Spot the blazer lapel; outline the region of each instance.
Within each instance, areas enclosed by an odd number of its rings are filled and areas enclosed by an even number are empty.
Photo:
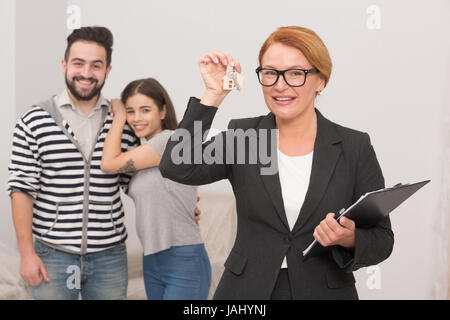
[[[276,139],[272,142],[271,135],[271,131],[276,129],[275,117],[271,112],[265,117],[263,118],[257,128],[258,146],[260,146],[261,135],[267,133],[267,152],[270,159],[274,160],[275,164],[270,164],[275,167],[276,174],[261,174],[263,168],[268,166],[262,164],[258,156],[258,173],[269,196],[274,206],[279,217],[286,228],[290,230],[285,211],[284,206],[278,170],[278,156],[277,152],[278,148]],[[267,131],[259,130],[261,129],[265,129]],[[271,145],[275,142],[275,146]],[[275,155],[271,154],[275,151]]]
[[[316,108],[317,120],[317,134],[314,149],[313,159],[310,180],[310,182],[304,202],[301,208],[299,216],[292,231],[294,233],[299,230],[304,226],[308,219],[314,212],[317,206],[320,202],[327,188],[330,179],[334,171],[337,161],[340,157],[341,149],[338,145],[342,140],[331,122],[323,117]]]

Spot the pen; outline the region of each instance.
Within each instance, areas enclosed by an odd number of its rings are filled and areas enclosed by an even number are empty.
[[[338,222],[339,220],[342,216],[345,211],[346,211],[345,208],[342,208],[339,212],[337,217],[335,218]]]

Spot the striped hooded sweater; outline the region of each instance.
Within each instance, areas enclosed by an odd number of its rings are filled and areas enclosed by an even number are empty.
[[[14,130],[11,160],[9,167],[8,195],[17,191],[25,193],[33,198],[33,215],[32,232],[35,238],[58,250],[82,255],[108,249],[126,240],[127,232],[124,223],[124,211],[120,196],[120,185],[126,189],[131,176],[105,173],[100,169],[103,147],[106,135],[112,123],[112,118],[104,106],[102,112],[103,123],[98,133],[94,148],[87,159],[84,155],[68,123],[63,119],[52,98],[46,101],[28,110],[19,120]],[[122,151],[128,150],[137,144],[137,140],[127,125],[121,143]]]

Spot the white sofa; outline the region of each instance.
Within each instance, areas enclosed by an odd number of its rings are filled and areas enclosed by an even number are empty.
[[[236,227],[236,217],[235,200],[233,195],[209,193],[201,193],[198,205],[201,211],[200,228],[211,263],[212,271],[212,280],[209,298],[211,298],[219,281],[224,269],[223,264],[230,251],[235,239]],[[19,267],[20,261],[18,252],[0,244],[0,299],[31,299],[31,289],[21,278],[19,272]],[[129,279],[128,290],[128,298],[133,300],[146,299],[144,284],[142,274],[142,250],[134,233],[135,228],[131,220],[126,221],[130,236],[127,242]]]
[[[0,300],[7,299],[31,299],[31,289],[21,278],[19,272],[20,260],[18,252],[9,248],[4,245],[0,243]]]

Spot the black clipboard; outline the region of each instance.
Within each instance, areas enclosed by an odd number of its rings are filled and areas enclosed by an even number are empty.
[[[335,220],[339,221],[341,217],[346,216],[354,221],[357,228],[369,228],[375,225],[383,218],[387,216],[402,203],[424,186],[430,182],[430,180],[426,180],[421,182],[410,184],[398,184],[391,188],[386,188],[366,193],[366,194],[362,196],[352,205],[346,209],[342,209]],[[325,248],[318,243],[315,239],[302,253],[304,260],[322,253]]]

